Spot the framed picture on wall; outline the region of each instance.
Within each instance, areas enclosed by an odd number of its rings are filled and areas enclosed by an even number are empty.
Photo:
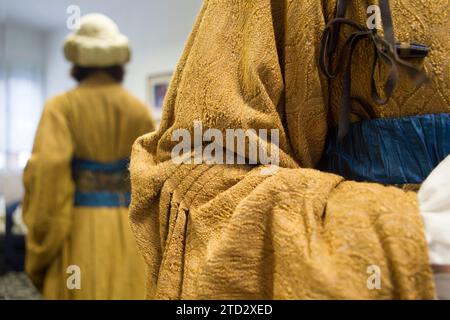
[[[165,97],[167,93],[168,89],[172,76],[172,72],[163,73],[149,76],[147,82],[147,88],[149,103],[153,116],[159,120],[162,115],[162,109]]]

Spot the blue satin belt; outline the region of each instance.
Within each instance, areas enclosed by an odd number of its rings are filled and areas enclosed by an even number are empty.
[[[101,192],[86,192],[76,191],[74,198],[74,206],[79,207],[115,207],[128,207],[131,201],[131,193],[123,193]]]
[[[82,159],[76,158],[72,162],[72,169],[77,170],[86,170],[96,172],[115,172],[126,171],[128,167],[129,163],[129,158],[122,159],[112,162],[100,162]]]
[[[433,114],[396,118],[386,118],[363,121],[351,124],[348,134],[339,142],[337,138],[337,133],[334,129],[329,135],[323,158],[319,166],[321,170],[338,174],[349,180],[376,182],[384,184],[421,184],[435,167],[450,154],[450,114]]]
[[[131,200],[131,194],[129,190],[129,186],[125,183],[125,178],[128,174],[128,169],[129,159],[122,159],[117,161],[105,163],[75,158],[72,162],[72,172],[74,177],[76,188],[74,199],[74,206],[93,207],[128,207]],[[100,183],[98,180],[106,178],[106,182]]]

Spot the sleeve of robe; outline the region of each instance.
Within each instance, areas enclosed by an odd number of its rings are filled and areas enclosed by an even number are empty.
[[[272,1],[268,0],[216,1],[211,0],[204,3],[173,79],[165,102],[163,117],[159,131],[139,138],[133,148],[131,167],[132,188],[131,223],[139,246],[148,266],[148,297],[162,299],[391,299],[434,299],[434,287],[428,262],[426,242],[415,195],[396,188],[367,183],[345,182],[341,177],[309,169],[320,156],[327,131],[326,84],[320,76],[315,61],[326,14],[320,1]],[[270,176],[261,174],[262,165],[176,164],[171,161],[171,150],[178,142],[171,139],[174,130],[185,129],[193,133],[194,120],[202,121],[204,132],[209,128],[278,129],[280,133],[279,149],[280,169]],[[296,35],[302,45],[295,47],[285,35],[286,21],[301,24]]]
[[[71,175],[71,163],[73,148],[73,143],[70,130],[62,110],[63,96],[53,99],[45,106],[36,135],[31,157],[25,169],[24,175],[25,193],[23,210],[24,218],[28,231],[26,242],[27,246],[26,259],[26,271],[34,283],[40,288],[48,265],[61,249],[64,241],[68,236],[71,224],[71,212],[73,205],[73,196],[74,188]]]

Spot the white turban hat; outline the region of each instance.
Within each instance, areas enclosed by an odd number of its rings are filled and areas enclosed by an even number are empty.
[[[128,62],[131,54],[127,37],[120,33],[118,26],[111,19],[104,15],[97,13],[93,13],[81,17],[79,27],[76,31],[67,37],[64,44],[64,53],[67,60],[83,67],[105,67],[115,65],[122,65]]]

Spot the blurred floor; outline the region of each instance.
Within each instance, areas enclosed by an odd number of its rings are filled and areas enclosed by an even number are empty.
[[[40,300],[41,298],[38,292],[29,279],[25,273],[15,272],[11,272],[4,275],[0,276],[0,300]]]
[[[436,290],[438,295],[438,299],[441,300],[450,300],[450,274],[446,274],[442,273],[440,274],[435,274],[434,277],[436,286]]]

